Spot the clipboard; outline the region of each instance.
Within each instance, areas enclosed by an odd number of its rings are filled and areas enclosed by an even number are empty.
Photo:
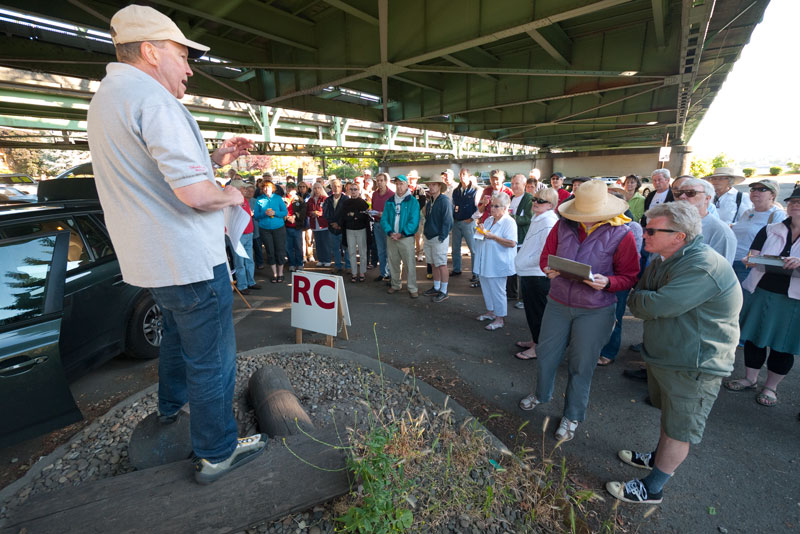
[[[594,282],[594,277],[591,271],[591,266],[589,265],[553,255],[548,256],[548,267],[559,272],[562,277],[572,280],[579,281],[589,280]]]
[[[788,276],[792,276],[795,270],[796,269],[786,269],[783,267],[784,263],[783,257],[771,255],[758,255],[754,256],[748,255],[747,262],[751,264],[762,266],[764,272],[772,274],[778,274]]]

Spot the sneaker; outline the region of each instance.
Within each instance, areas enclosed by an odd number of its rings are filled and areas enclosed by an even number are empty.
[[[262,288],[262,286],[258,284],[256,284],[249,286],[248,289],[257,290],[261,290]]]
[[[524,309],[524,303],[520,301],[519,301],[514,304],[514,308],[517,309]]]
[[[383,275],[379,275],[373,280],[376,282],[382,281],[388,278]]]
[[[559,441],[569,441],[573,439],[575,431],[578,425],[578,421],[572,421],[566,418],[567,417],[562,417],[560,424],[558,428],[555,433],[555,438]]]
[[[642,343],[638,343],[636,344],[632,344],[629,346],[629,350],[635,352],[641,352],[642,348]]]
[[[417,292],[409,292],[409,294],[410,298],[415,299],[419,298],[419,293]]]
[[[433,297],[432,302],[437,303],[441,302],[449,298],[449,294],[440,291],[437,295]]]
[[[449,274],[449,276],[459,276],[463,273],[460,271],[451,271]]]
[[[629,378],[637,380],[647,381],[648,379],[647,373],[646,369],[638,369],[634,370],[628,369],[623,370],[623,375]]]
[[[217,463],[212,463],[207,460],[200,458],[195,458],[195,481],[202,485],[206,485],[211,483],[234,469],[251,461],[259,454],[266,449],[267,439],[266,434],[255,434],[248,437],[238,438],[236,447],[233,453],[227,459]]]
[[[477,274],[476,276],[474,273],[470,279],[470,282],[477,282],[478,280]]]
[[[387,291],[388,294],[393,294],[400,291],[400,289],[396,289],[392,287],[390,287]]]
[[[180,410],[170,415],[164,415],[159,412],[158,415],[158,420],[160,424],[164,425],[168,425],[174,423],[177,419],[179,415]]]
[[[625,483],[614,481],[606,483],[606,488],[608,492],[619,500],[630,503],[635,503],[658,504],[662,502],[663,498],[663,491],[656,494],[650,494],[642,481],[638,479],[634,479]]]
[[[243,295],[248,295],[250,294],[250,290],[247,288],[239,290],[239,293]]]
[[[651,452],[644,453],[628,450],[619,450],[618,455],[619,459],[625,463],[632,466],[649,470],[653,468],[654,464],[654,456]]]
[[[427,296],[432,297],[438,295],[440,291],[438,289],[430,288],[424,292],[423,293],[424,296]]]

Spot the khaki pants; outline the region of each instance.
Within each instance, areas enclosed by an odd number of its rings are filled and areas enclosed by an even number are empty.
[[[415,293],[418,291],[416,279],[416,266],[414,254],[415,250],[414,237],[405,237],[397,240],[387,237],[387,252],[392,288],[399,290],[402,286],[402,281],[401,260],[405,266],[407,273],[407,288],[410,293]]]

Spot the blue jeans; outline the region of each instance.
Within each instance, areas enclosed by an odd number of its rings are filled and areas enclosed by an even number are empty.
[[[594,309],[572,307],[566,306],[548,297],[540,331],[540,340],[536,347],[537,359],[537,373],[536,396],[541,402],[548,402],[552,399],[556,375],[560,364],[566,355],[568,359],[568,378],[563,416],[573,421],[583,422],[588,404],[592,378],[597,362],[599,351],[608,340],[614,323],[615,305]]]
[[[254,274],[254,263],[252,259],[242,257],[233,251],[234,262],[234,266],[236,274],[236,279],[237,287],[240,291],[246,289],[251,286],[255,285]],[[253,233],[243,234],[240,238],[240,242],[247,253],[253,254]]]
[[[161,414],[170,415],[176,413],[187,401],[190,405],[190,433],[193,450],[198,457],[216,463],[229,457],[236,447],[238,430],[233,410],[233,401],[236,372],[236,344],[232,315],[232,293],[226,263],[213,268],[214,279],[180,286],[169,286],[149,289],[163,314],[163,335],[160,348],[159,371],[158,409]]]
[[[330,244],[332,249],[332,253],[335,269],[342,269],[342,258],[344,257],[346,270],[351,268],[349,257],[347,253],[343,250],[342,245],[343,233],[335,234],[329,231],[330,237]]]
[[[621,333],[622,323],[626,307],[627,299],[631,289],[616,292],[617,302],[615,313],[616,323],[610,337],[609,342],[600,350],[600,355],[614,361],[619,351],[621,343]]]
[[[286,227],[286,248],[289,266],[298,267],[303,266],[303,231],[299,229],[290,227]]]
[[[452,232],[452,263],[454,272],[461,272],[462,259],[461,256],[461,247],[462,237],[469,249],[471,257],[474,259],[473,237],[475,224],[473,219],[469,219],[464,221],[454,221]]]
[[[331,263],[331,253],[330,232],[327,230],[317,230],[313,232],[313,237],[315,249],[315,258],[320,263]]]
[[[380,267],[380,274],[385,277],[390,277],[387,255],[387,237],[380,223],[375,223],[373,227],[374,239],[377,248],[379,265]]]
[[[256,265],[261,267],[264,265],[264,261],[262,247],[262,242],[259,230],[254,230],[253,237],[253,246],[254,256],[253,258]]]

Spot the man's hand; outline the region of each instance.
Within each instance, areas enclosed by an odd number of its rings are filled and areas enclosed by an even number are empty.
[[[392,239],[396,241],[401,239],[402,237],[403,236],[399,233],[391,233],[390,236]]]
[[[783,269],[791,270],[800,267],[800,258],[794,257],[783,257],[784,263]]]
[[[174,192],[178,199],[189,207],[203,211],[214,211],[230,206],[241,206],[244,201],[244,197],[238,189],[230,186],[221,189],[209,180],[205,180],[193,184],[175,189]]]
[[[243,155],[248,155],[250,150],[254,148],[254,142],[243,137],[234,137],[227,140],[211,155],[211,159],[220,166],[223,166],[231,163],[239,157]]]
[[[331,225],[330,226],[337,230],[340,229],[340,225],[337,223],[333,222],[329,224]]]
[[[548,279],[553,279],[559,276],[560,276],[560,272],[555,270],[548,267],[545,267],[543,270]]]
[[[604,290],[609,281],[607,277],[601,274],[593,274],[594,281],[586,280],[583,281],[584,283],[597,290]]]

